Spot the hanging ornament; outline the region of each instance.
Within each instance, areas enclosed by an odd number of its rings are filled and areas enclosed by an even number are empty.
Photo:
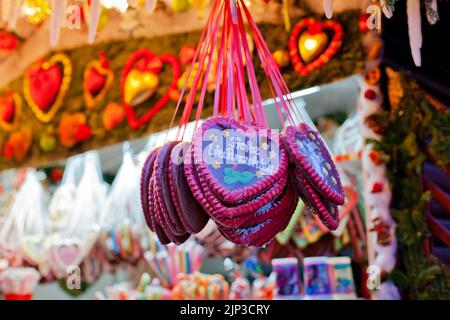
[[[2,52],[6,53],[10,53],[16,49],[17,47],[18,41],[16,36],[12,33],[5,30],[0,30],[0,53]]]
[[[24,128],[11,134],[11,136],[7,139],[3,148],[3,154],[6,159],[12,159],[18,162],[22,162],[24,160],[30,149],[32,141],[32,130],[29,128]]]
[[[182,67],[184,67],[190,64],[194,58],[196,49],[195,47],[187,45],[185,45],[181,47],[179,55],[179,59]]]
[[[125,111],[122,105],[112,102],[114,103],[109,103],[105,108],[103,112],[103,123],[105,130],[109,131],[113,129],[125,119],[126,115]]]
[[[0,22],[6,22],[8,21],[8,17],[10,10],[11,7],[13,3],[13,0],[4,0],[0,1]]]
[[[370,14],[366,13],[362,13],[359,18],[358,25],[360,32],[365,33],[369,31],[369,29],[367,25],[367,22],[370,16]]]
[[[421,22],[420,5],[420,0],[407,0],[407,5],[408,27],[409,41],[411,50],[412,58],[413,56],[414,63],[417,67],[421,67],[421,58],[422,36]]]
[[[438,7],[437,0],[425,0],[425,4],[427,20],[428,20],[429,24],[434,25],[439,19]]]
[[[299,195],[306,199],[330,228],[335,230],[338,224],[337,204],[343,202],[344,196],[340,189],[339,178],[329,154],[317,132],[309,128],[305,123],[297,124],[290,112],[297,109],[293,100],[284,100],[289,94],[289,90],[246,5],[244,0],[230,1],[215,0],[191,66],[191,71],[197,65],[191,88],[185,93],[186,85],[181,91],[177,109],[181,106],[182,113],[176,138],[151,152],[143,167],[141,178],[141,196],[142,206],[147,225],[154,231],[162,243],[182,243],[193,233],[182,223],[187,212],[195,212],[197,216],[213,219],[222,234],[233,243],[249,246],[265,246],[281,231],[286,228],[297,206]],[[283,110],[291,125],[280,134],[268,128],[254,68],[253,61],[246,35],[246,28],[250,29],[259,58],[272,89],[272,97],[278,101],[277,110],[281,120]],[[207,77],[211,69],[216,46],[218,46],[218,63],[212,116],[199,124],[208,84]],[[196,118],[194,131],[188,133],[185,126],[194,114]],[[287,180],[294,175],[289,170],[296,165],[295,177],[304,179],[308,183]],[[182,201],[197,209],[188,211],[185,205],[179,205]],[[178,141],[192,135],[192,143]],[[307,197],[296,188],[307,187]],[[178,177],[178,184],[173,178]]]
[[[63,26],[64,21],[62,17],[65,17],[65,1],[59,0],[52,0],[52,11],[50,29],[50,46],[55,47],[58,43],[60,35],[60,30]]]
[[[190,6],[190,4],[189,0],[164,0],[165,3],[173,12],[178,13],[184,12],[188,10]]]
[[[62,117],[58,129],[59,138],[62,145],[67,148],[70,148],[74,146],[78,143],[86,141],[90,139],[92,135],[92,131],[87,122],[86,116],[82,113],[78,112],[78,113],[71,114],[65,113]]]
[[[97,28],[97,32],[99,32],[106,26],[109,21],[110,17],[110,10],[103,6],[102,5],[100,15]],[[84,21],[88,27],[89,29],[90,21],[90,16],[91,0],[83,2],[82,9],[82,16]]]
[[[37,63],[29,68],[24,78],[24,95],[25,99],[35,115],[41,122],[48,123],[54,116],[62,104],[64,98],[70,85],[72,74],[72,68],[70,60],[65,54],[56,54],[47,61]]]
[[[335,55],[342,45],[344,36],[341,24],[334,21],[328,21],[320,22],[312,18],[305,18],[296,25],[289,40],[290,59],[297,73],[301,75],[306,75],[325,64]],[[331,42],[329,39],[329,33],[332,33]]]
[[[152,14],[156,9],[158,0],[145,0],[145,6],[147,13]]]
[[[340,220],[344,220],[344,216],[345,217],[350,214],[353,209],[357,206],[358,198],[358,193],[352,188],[354,187],[347,186],[343,186],[345,194],[345,203],[341,206],[339,208],[339,218]],[[317,215],[313,215],[316,222],[320,228],[323,232],[327,232],[328,228],[325,226]],[[343,228],[343,225],[340,225],[339,229]],[[336,235],[336,231],[334,231],[333,234]]]
[[[209,0],[188,0],[190,5],[196,9],[197,11],[197,18],[199,19],[203,19],[204,17],[204,10],[207,6],[209,2]]]
[[[127,75],[124,84],[124,99],[125,103],[135,106],[146,100],[152,96],[156,90],[159,84],[159,74],[163,65],[157,58],[151,62],[146,61],[136,65]],[[153,54],[148,59],[154,59]]]
[[[393,15],[393,14],[395,3],[396,0],[391,0],[391,4],[390,4],[385,0],[380,0],[379,3],[379,5],[382,9],[382,11],[386,18],[390,19]],[[374,0],[371,1],[374,2]]]
[[[101,12],[101,5],[100,0],[92,0],[89,9],[89,14],[88,35],[88,43],[92,44],[94,41],[97,33]]]
[[[122,102],[125,108],[129,125],[135,129],[146,123],[164,106],[169,102],[171,89],[176,89],[181,72],[179,63],[176,57],[170,54],[156,55],[147,49],[140,49],[133,53],[128,59],[122,72],[121,81],[121,86]],[[172,78],[171,83],[162,98],[139,119],[133,107],[145,101],[154,94],[159,84],[159,74],[165,63],[171,67],[172,73]]]
[[[277,50],[272,54],[273,58],[279,67],[282,67],[280,68],[287,66],[289,63],[289,55],[288,51],[284,50]]]
[[[42,23],[51,13],[49,4],[47,0],[26,0],[22,8],[23,13],[26,15],[28,22],[34,25],[38,25]]]
[[[109,62],[106,57],[104,52],[101,52],[98,59],[90,61],[86,67],[85,72],[84,70],[83,87],[84,99],[87,107],[92,108],[96,105],[101,101],[102,101],[106,93],[111,86],[114,78],[114,73],[109,67]]]
[[[48,132],[44,132],[41,136],[39,141],[39,145],[41,149],[45,154],[54,150],[56,146],[56,140],[54,136],[50,133]]]
[[[328,19],[331,19],[333,15],[333,0],[323,0],[323,3],[325,15]]]
[[[20,95],[14,92],[10,91],[3,96],[0,96],[0,127],[4,130],[9,132],[15,130],[17,127],[19,122],[21,110],[22,101]]]
[[[7,7],[8,11],[7,16],[8,29],[13,30],[17,27],[16,26],[19,16],[20,17],[23,0],[16,0],[12,1],[7,1]]]

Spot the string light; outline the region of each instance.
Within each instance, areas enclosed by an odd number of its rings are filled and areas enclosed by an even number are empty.
[[[122,13],[126,12],[129,6],[129,4],[127,0],[101,0],[101,4],[107,9],[115,9],[121,12]]]

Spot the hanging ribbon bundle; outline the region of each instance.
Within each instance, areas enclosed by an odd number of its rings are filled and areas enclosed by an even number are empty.
[[[185,95],[186,85],[183,89],[173,118],[184,103],[176,139],[151,152],[143,168],[141,179],[141,201],[148,226],[156,233],[162,243],[183,243],[191,234],[199,232],[211,217],[224,236],[238,245],[262,246],[268,243],[275,235],[286,227],[297,205],[299,195],[318,215],[328,228],[336,229],[339,221],[337,205],[344,202],[344,194],[337,171],[326,147],[319,134],[304,123],[296,124],[294,119],[302,119],[277,66],[243,0],[214,0],[211,12],[200,40],[187,79],[193,79]],[[272,93],[280,122],[288,124],[281,134],[268,127],[245,29],[248,29]],[[184,136],[186,126],[196,103],[195,117],[197,124],[200,119],[210,72],[215,72],[215,84],[213,116],[197,126],[191,143],[176,141]]]

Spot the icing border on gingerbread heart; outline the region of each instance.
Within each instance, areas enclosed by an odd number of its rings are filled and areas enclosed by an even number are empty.
[[[332,159],[318,132],[312,129],[304,123],[300,123],[299,127],[289,126],[286,128],[281,139],[283,143],[288,151],[289,155],[296,164],[297,170],[298,172],[300,170],[302,176],[306,179],[325,197],[338,204],[343,204],[345,200],[345,196],[338,172]],[[308,138],[317,141],[321,156],[329,166],[328,170],[330,171],[337,190],[334,190],[316,171],[308,155],[302,154],[297,145],[296,136],[298,133],[304,136],[308,135]]]
[[[210,216],[220,225],[231,228],[237,228],[241,221],[244,222],[248,219],[246,216],[251,215],[262,207],[269,201],[272,201],[278,197],[286,184],[286,180],[281,181],[277,181],[278,186],[276,188],[272,188],[266,191],[266,195],[260,196],[235,208],[231,207],[227,207],[208,189],[204,180],[197,175],[195,166],[192,163],[193,152],[192,144],[188,149],[185,159],[185,172],[188,184],[194,196]],[[191,159],[191,162],[190,162],[186,159]],[[281,179],[286,178],[284,175]]]
[[[212,192],[225,202],[231,204],[236,204],[253,198],[262,193],[263,191],[268,189],[284,175],[286,175],[288,164],[288,157],[280,140],[274,142],[272,137],[280,137],[275,132],[271,133],[271,143],[277,143],[279,147],[279,158],[278,167],[273,174],[265,177],[250,186],[239,188],[234,190],[230,190],[224,187],[213,175],[208,167],[203,160],[203,140],[204,132],[214,127],[219,126],[225,130],[230,128],[242,130],[244,133],[253,128],[245,125],[235,120],[222,117],[214,117],[203,122],[194,135],[193,148],[193,158],[198,176],[204,178]]]
[[[308,205],[313,211],[313,213],[316,213],[324,225],[330,230],[336,230],[339,224],[339,214],[338,209],[336,204],[328,200],[323,198],[305,178],[299,175],[296,177],[298,185],[302,185],[306,196],[306,200],[305,204],[308,203]],[[332,208],[335,213],[330,212],[327,204],[332,206]]]

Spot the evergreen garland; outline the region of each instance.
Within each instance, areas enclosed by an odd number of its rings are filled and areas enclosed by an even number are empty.
[[[400,288],[408,290],[409,298],[416,299],[450,299],[450,273],[448,268],[436,259],[432,257],[428,259],[425,255],[423,248],[423,244],[430,235],[425,220],[426,205],[430,198],[429,192],[425,192],[421,180],[422,167],[426,158],[426,151],[431,155],[439,166],[446,168],[450,165],[450,114],[448,110],[438,109],[429,103],[423,91],[418,84],[405,74],[401,74],[401,81],[404,91],[404,95],[398,106],[375,116],[377,125],[382,129],[383,140],[379,142],[374,141],[376,149],[388,155],[388,176],[392,189],[393,198],[391,205],[391,212],[397,224],[396,233],[399,245],[398,251],[401,255],[402,267],[390,273],[390,277]]]

